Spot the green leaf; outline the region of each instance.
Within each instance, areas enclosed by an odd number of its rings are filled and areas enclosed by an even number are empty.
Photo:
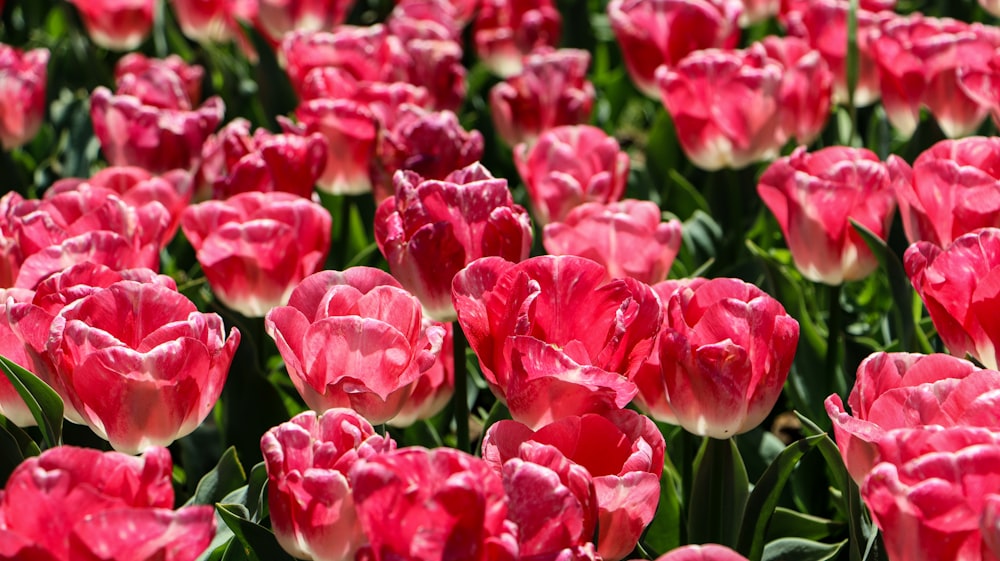
[[[695,461],[695,475],[688,514],[688,543],[717,543],[733,548],[736,544],[749,492],[749,483],[746,471],[736,443],[733,439],[722,440],[706,437]]]
[[[835,558],[847,542],[847,540],[833,544],[824,543],[798,538],[782,538],[765,545],[763,557],[764,561],[827,561]]]
[[[664,469],[660,481],[660,489],[659,502],[653,519],[644,532],[644,536],[641,542],[651,549],[659,553],[666,552],[676,548],[683,544],[681,531],[683,515],[679,484],[672,469]]]
[[[8,430],[8,426],[20,430],[7,420],[3,419],[6,425],[0,423],[0,488],[4,485],[12,472],[25,459],[25,455],[22,450],[18,437]]]
[[[737,550],[751,561],[759,561],[763,553],[765,533],[785,485],[800,459],[823,439],[826,435],[816,435],[799,440],[787,446],[769,466],[756,484],[747,502],[742,526],[740,532]]]
[[[861,236],[878,261],[881,269],[887,273],[894,304],[891,309],[898,336],[902,343],[902,351],[918,351],[915,335],[916,329],[912,313],[913,305],[913,289],[900,258],[890,249],[884,241],[863,225],[851,218],[850,223]]]
[[[215,505],[226,525],[232,530],[247,556],[252,561],[293,561],[291,557],[281,548],[272,532],[268,529],[251,521],[249,517],[249,512],[245,506],[240,504],[220,504]]]
[[[64,405],[62,400],[55,391],[36,376],[19,365],[0,355],[0,368],[25,402],[42,433],[42,437],[46,448],[51,448],[59,445],[61,441]]]
[[[223,454],[216,466],[199,481],[194,494],[187,502],[185,506],[198,504],[203,505],[211,505],[221,501],[229,494],[247,483],[246,473],[238,458],[235,447],[230,447]]]
[[[818,541],[826,539],[843,529],[844,524],[824,518],[803,513],[782,507],[776,507],[767,530],[767,537],[768,541],[784,537],[796,537]]]

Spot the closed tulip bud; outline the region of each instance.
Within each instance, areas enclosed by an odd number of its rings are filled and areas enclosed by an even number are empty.
[[[655,75],[657,68],[662,65],[673,67],[691,52],[711,48],[734,48],[739,40],[739,28],[737,24],[744,8],[739,0],[613,0],[608,3],[607,13],[630,76],[638,89],[651,98],[660,99],[660,92]]]
[[[50,56],[49,50],[37,49],[25,52],[4,44],[0,44],[0,99],[4,99],[0,111],[0,144],[4,150],[9,150],[23,145],[33,139],[40,129],[45,113],[46,106],[47,66]]]
[[[887,237],[895,205],[893,185],[904,179],[896,167],[888,167],[872,152],[866,149],[836,146],[809,153],[804,146],[797,149],[790,155],[775,161],[760,178],[757,191],[775,217],[783,233],[797,268],[808,280],[833,285],[864,278],[878,267],[878,262],[852,224],[852,219],[883,239]]]
[[[674,292],[666,305],[667,317],[659,342],[659,358],[668,401],[681,426],[691,433],[722,439],[746,432],[758,426],[770,412],[780,394],[792,363],[799,335],[799,325],[777,301],[755,286],[737,279],[718,278],[680,288]]]

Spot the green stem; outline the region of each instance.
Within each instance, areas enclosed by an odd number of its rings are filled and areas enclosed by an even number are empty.
[[[454,321],[452,325],[453,329],[454,384],[453,409],[456,428],[456,447],[460,450],[470,452],[469,415],[469,409],[467,400],[468,390],[468,375],[466,363],[466,349],[468,345],[466,338],[458,321]]]
[[[829,286],[828,295],[829,301],[827,352],[825,364],[826,379],[830,385],[831,391],[845,397],[847,389],[843,373],[839,370],[843,330],[843,315],[840,300],[842,285]]]
[[[722,440],[706,437],[695,463],[695,475],[688,511],[688,543],[716,543],[732,548],[736,547],[745,507],[749,494],[749,482],[744,463],[733,438]]]

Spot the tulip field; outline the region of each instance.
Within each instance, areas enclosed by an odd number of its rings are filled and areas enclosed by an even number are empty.
[[[1000,561],[1000,0],[0,0],[0,561]]]

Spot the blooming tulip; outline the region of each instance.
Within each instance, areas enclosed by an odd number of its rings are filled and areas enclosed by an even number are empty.
[[[660,208],[653,202],[628,199],[614,204],[586,203],[572,210],[563,221],[546,225],[544,229],[544,246],[551,255],[575,255],[591,259],[606,266],[611,277],[616,278],[628,276],[649,284],[664,281],[681,246],[681,223],[677,219],[662,223]]]
[[[488,69],[502,77],[510,77],[520,72],[522,67],[522,57],[539,48],[557,46],[561,32],[561,15],[552,0],[482,0],[473,27],[473,40],[477,54]]]
[[[440,349],[444,330],[434,325],[421,330],[422,315],[419,302],[386,273],[368,267],[355,267],[344,272],[326,271],[309,276],[293,290],[288,306],[275,307],[265,318],[266,331],[276,342],[293,384],[310,408],[320,412],[332,407],[351,407],[373,423],[383,423],[393,418],[403,407],[420,373],[431,368]]]
[[[993,413],[995,398],[991,390],[1000,380],[1000,372],[981,370],[968,361],[942,354],[926,355],[902,353],[875,353],[864,360],[858,368],[856,381],[848,400],[852,414],[847,413],[839,395],[830,395],[824,404],[832,422],[837,443],[849,472],[859,485],[878,461],[878,444],[890,430],[931,425],[946,426],[974,426],[1000,430],[1000,422]]]
[[[702,49],[735,47],[739,37],[738,19],[742,12],[741,2],[734,0],[613,0],[608,3],[607,13],[631,78],[641,92],[657,100],[661,94],[654,74],[660,65],[675,66],[689,53]]]
[[[738,169],[758,161],[774,158],[786,140],[781,124],[780,97],[783,70],[781,64],[756,49],[737,51],[710,49],[693,53],[674,66],[662,66],[657,71],[656,77],[664,104],[673,119],[680,144],[688,158],[698,167],[711,171],[726,168]]]
[[[940,141],[919,155],[911,168],[900,158],[891,156],[887,164],[906,180],[894,182],[895,191],[906,236],[910,242],[927,241],[941,247],[946,247],[959,237],[979,228],[1000,226],[1000,139],[992,137],[970,137],[961,139]]]
[[[199,313],[191,301],[176,291],[158,284],[121,281],[97,290],[63,309],[50,328],[50,335],[62,358],[60,375],[75,409],[95,432],[118,450],[133,453],[158,445],[167,445],[193,431],[209,413],[220,395],[235,350],[240,340],[239,331],[233,327],[227,340],[219,315]],[[130,322],[119,318],[134,318]]]
[[[120,453],[65,446],[58,446],[26,460],[13,471],[0,498],[0,560],[24,560],[71,561],[80,559],[118,561],[141,559],[168,559],[172,561],[194,561],[209,545],[215,534],[214,508],[206,505],[189,506],[173,511],[174,496],[171,480],[171,458],[166,448],[151,448],[140,459]]]
[[[279,543],[284,550],[297,558],[318,561],[353,561],[356,550],[367,541],[357,516],[348,473],[359,460],[395,450],[395,442],[390,438],[377,435],[370,423],[350,409],[329,409],[321,415],[307,411],[268,431],[260,441],[268,477],[268,502],[272,528]]]
[[[483,258],[472,263],[454,278],[453,299],[461,326],[477,356],[485,378],[495,395],[507,404],[513,419],[535,428],[567,416],[609,412],[624,407],[637,393],[634,384],[628,380],[648,356],[660,323],[660,304],[648,286],[633,279],[608,279],[606,268],[593,261],[573,256],[541,256],[515,264],[499,258]]]
[[[659,358],[668,401],[681,426],[691,433],[722,439],[746,432],[758,426],[773,408],[788,375],[798,340],[799,326],[777,301],[755,286],[736,279],[718,278],[683,287],[673,293],[666,305],[667,318],[659,340]]]
[[[320,134],[314,133],[307,136],[295,134],[272,134],[261,128],[250,134],[250,122],[240,118],[232,121],[216,134],[209,138],[202,147],[202,160],[201,173],[205,182],[211,185],[215,199],[224,199],[240,193],[255,191],[262,192],[277,191],[295,194],[307,198],[312,195],[313,189],[326,164],[327,151],[325,138]]]
[[[399,66],[405,63],[406,55],[395,48],[400,45],[387,40],[388,32],[385,26],[378,24],[364,27],[342,25],[332,32],[313,32],[301,31],[288,34],[282,42],[279,52],[293,87],[300,93],[308,73],[317,68],[332,67],[345,72],[356,81],[387,81],[384,74],[387,67]]]
[[[355,0],[311,0],[291,2],[284,0],[257,0],[257,24],[266,37],[276,44],[280,42],[285,35],[293,31],[315,31],[332,29],[343,23]]]
[[[833,77],[828,65],[819,52],[811,48],[804,40],[793,37],[769,36],[759,43],[759,48],[765,52],[767,56],[781,63],[784,67],[779,96],[781,109],[783,133],[788,138],[795,138],[799,144],[810,144],[823,131],[830,114]]]
[[[834,285],[863,278],[877,268],[877,260],[850,221],[855,221],[883,239],[887,237],[895,205],[893,185],[901,179],[895,168],[889,168],[872,152],[864,148],[830,147],[811,153],[799,146],[791,155],[775,161],[760,178],[757,191],[775,217],[781,228],[798,270],[809,280]]]
[[[524,142],[514,148],[514,160],[528,193],[536,222],[540,225],[563,221],[572,209],[586,202],[612,203],[620,199],[624,193],[629,171],[629,156],[619,149],[617,141],[598,128],[588,125],[556,127],[541,134],[537,143],[530,146]]]
[[[518,456],[521,444],[529,441],[556,447],[565,457],[586,469],[593,478],[599,513],[598,551],[606,561],[618,561],[633,550],[643,530],[653,518],[660,493],[659,479],[663,468],[664,440],[655,424],[647,418],[629,410],[611,411],[607,416],[590,414],[565,418],[534,431],[516,421],[500,421],[490,427],[483,441],[483,458],[499,472],[506,461]]]
[[[329,212],[318,203],[288,193],[272,192],[268,193],[253,192],[237,195],[225,201],[208,201],[188,208],[182,217],[182,228],[197,253],[197,257],[216,296],[229,307],[249,317],[262,317],[272,308],[286,303],[292,291],[300,281],[320,268],[329,250],[331,222]]]
[[[396,196],[386,200],[376,209],[375,236],[380,250],[387,259],[391,273],[411,292],[419,298],[429,316],[438,321],[453,321],[456,315],[451,301],[452,280],[459,271],[476,259],[486,256],[499,256],[511,261],[521,261],[530,254],[532,235],[527,212],[513,202],[505,180],[493,178],[484,167],[477,163],[452,173],[442,180],[426,179],[414,172],[400,172],[395,176]]]
[[[162,108],[190,110],[201,98],[201,91],[204,69],[198,65],[188,65],[176,54],[163,59],[148,58],[139,53],[130,53],[119,60],[115,67],[116,93],[120,95],[129,95],[139,98],[146,104]]]
[[[995,310],[1000,296],[1000,228],[984,228],[959,237],[944,250],[929,242],[919,242],[910,246],[904,255],[904,265],[911,282],[926,306],[939,335],[950,353],[957,356],[971,355],[988,368],[998,369],[997,344],[1000,339],[1000,318]]]
[[[138,47],[150,33],[153,25],[154,0],[70,0],[79,11],[89,35],[95,44],[111,50],[128,51]]]
[[[524,58],[524,70],[493,87],[490,92],[491,113],[494,125],[500,137],[510,146],[524,142],[530,145],[542,133],[558,126],[582,124],[588,120],[595,96],[593,85],[586,78],[586,72],[590,57],[586,51],[571,49],[532,54]]]
[[[1000,30],[979,24],[968,24],[946,18],[925,17],[918,13],[905,18],[899,17],[883,22],[880,34],[872,42],[873,55],[879,69],[882,100],[890,123],[906,138],[912,135],[919,121],[921,107],[926,106],[937,121],[943,132],[950,138],[965,136],[976,130],[989,113],[989,108],[983,107],[967,95],[959,86],[956,73],[959,68],[983,68],[988,66],[994,52],[1000,45]]]
[[[240,21],[249,22],[256,18],[257,4],[256,0],[171,0],[175,16],[184,35],[196,41],[204,43],[222,43],[244,37],[240,25]]]
[[[47,79],[47,65],[50,55],[48,49],[37,49],[25,52],[4,44],[0,44],[0,99],[5,100],[0,110],[0,144],[6,151],[27,143],[38,133],[44,117]]]

